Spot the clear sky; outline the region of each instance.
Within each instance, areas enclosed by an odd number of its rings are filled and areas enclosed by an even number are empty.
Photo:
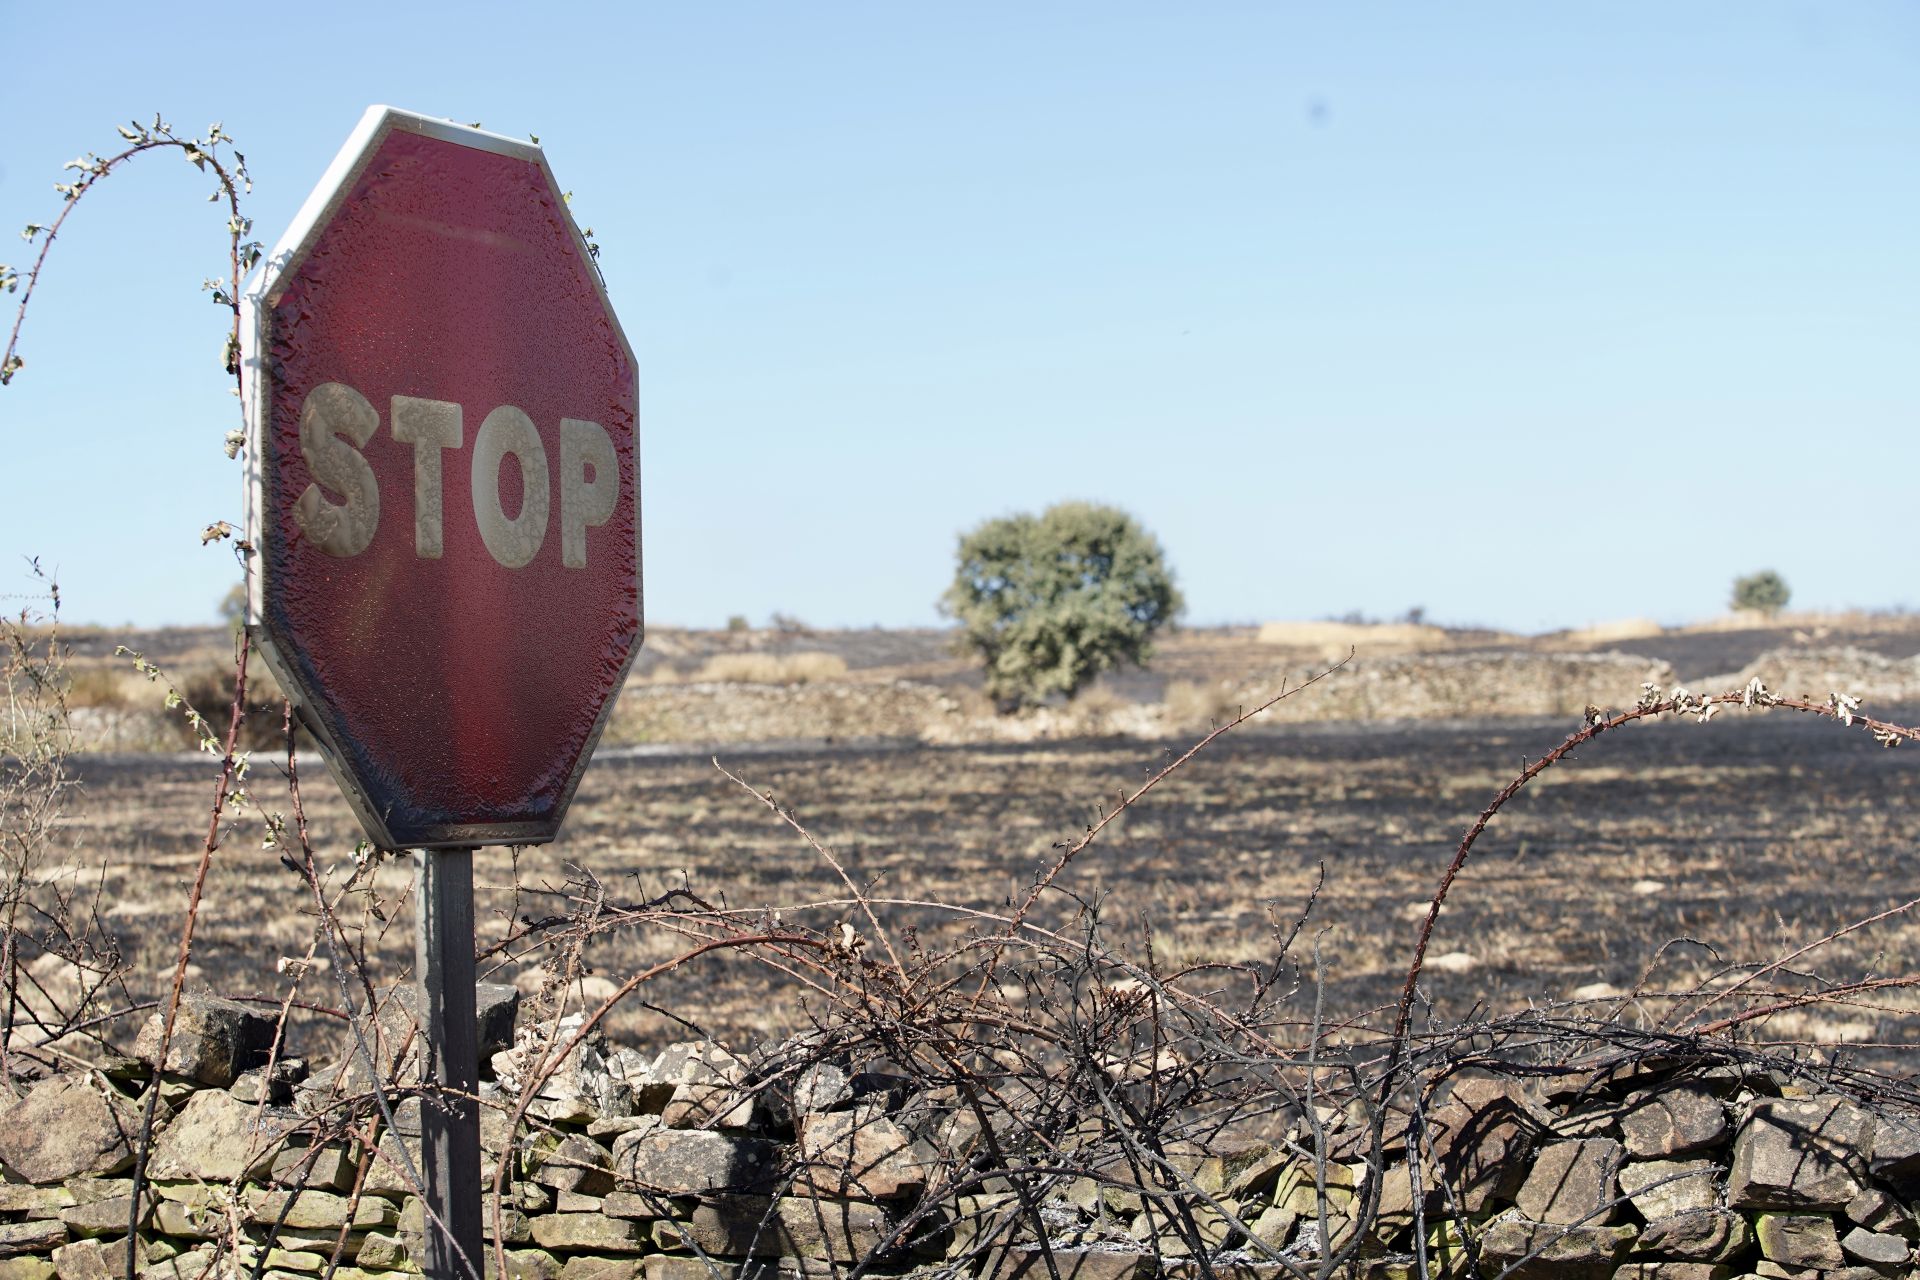
[[[1487,4],[968,3],[37,5],[0,2],[0,261],[26,256],[12,229],[54,214],[65,160],[115,143],[114,123],[159,112],[193,132],[220,119],[249,156],[257,235],[274,242],[368,103],[383,102],[540,138],[601,244],[609,288],[641,360],[648,620],[699,626],[782,611],[818,625],[932,624],[960,530],[987,517],[1079,497],[1124,505],[1163,540],[1197,623],[1399,612],[1534,630],[1639,614],[1676,622],[1718,610],[1736,573],[1776,567],[1806,607],[1918,605],[1912,519],[1920,454],[1920,7],[1909,3]],[[224,319],[198,287],[224,264],[224,233],[205,181],[172,157],[152,157],[90,194],[57,246],[22,342],[27,368],[0,396],[0,593],[20,590],[29,553],[58,569],[73,621],[206,622],[237,570],[197,529],[240,513],[240,474],[219,446],[239,415],[218,366]]]

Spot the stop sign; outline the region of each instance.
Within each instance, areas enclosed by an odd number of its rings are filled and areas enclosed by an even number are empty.
[[[388,848],[543,842],[553,837],[642,639],[636,362],[539,146],[378,106],[368,112],[249,291],[244,358],[249,397],[248,534],[255,556],[248,625],[258,647],[314,735],[372,840]]]

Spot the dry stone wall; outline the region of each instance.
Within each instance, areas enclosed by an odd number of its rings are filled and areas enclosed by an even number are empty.
[[[520,1129],[508,1133],[507,1114],[535,1081],[547,1045],[572,1040],[580,1019],[515,1030],[511,988],[485,988],[487,1229],[517,1280],[821,1280],[900,1275],[1077,1280],[1143,1280],[1160,1275],[1240,1280],[1314,1273],[1321,1254],[1362,1237],[1352,1273],[1384,1280],[1445,1276],[1706,1280],[1749,1276],[1854,1279],[1916,1275],[1920,1117],[1812,1086],[1792,1072],[1705,1055],[1617,1061],[1520,1079],[1478,1072],[1441,1078],[1376,1128],[1354,1106],[1199,1138],[1121,1137],[1097,1157],[1062,1158],[1067,1136],[1100,1128],[1097,1118],[1056,1117],[1050,1137],[1020,1114],[1019,1090],[928,1088],[877,1063],[838,1058],[820,1044],[745,1057],[704,1041],[643,1053],[589,1036],[533,1091]],[[271,1027],[249,1007],[204,996],[190,998],[162,1072],[155,1026],[139,1041],[143,1056],[33,1083],[0,1120],[0,1280],[110,1280],[132,1268],[140,1280],[198,1280],[236,1274],[375,1280],[417,1271],[427,1224],[408,1166],[417,1162],[419,1056],[404,1001],[392,999],[366,1029],[373,1065],[265,1061]],[[155,1089],[161,1122],[136,1216],[131,1173],[145,1092]],[[391,1129],[368,1106],[375,1073],[389,1082]]]

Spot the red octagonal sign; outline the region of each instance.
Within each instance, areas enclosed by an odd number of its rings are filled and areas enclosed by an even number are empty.
[[[642,638],[636,364],[587,250],[537,145],[377,106],[367,113],[248,294],[249,536],[256,553],[249,626],[258,646],[317,739],[371,838],[387,848],[542,842],[553,838]]]

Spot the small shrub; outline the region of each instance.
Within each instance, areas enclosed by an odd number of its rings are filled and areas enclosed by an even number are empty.
[[[282,693],[262,662],[249,663],[247,700],[243,710],[239,747],[247,750],[270,751],[285,745],[285,717]],[[182,672],[176,686],[182,698],[205,718],[215,737],[224,738],[232,708],[234,671],[230,665],[208,665]],[[177,713],[170,716],[170,723],[175,726],[184,746],[199,747],[199,741],[190,725]]]
[[[1022,514],[987,521],[960,538],[956,576],[940,602],[941,610],[961,623],[960,644],[984,659],[986,691],[1004,713],[1057,696],[1071,697],[1097,675],[1125,662],[1144,663],[1151,654],[1151,637],[1177,616],[1183,604],[1158,541],[1120,509],[1078,502],[1057,504],[1038,517]]]
[[[751,628],[749,621],[744,615],[734,614],[727,619],[726,630],[730,633],[738,634],[748,632]]]
[[[1774,570],[1768,569],[1734,580],[1730,605],[1736,610],[1760,613],[1771,618],[1786,606],[1790,598],[1790,590],[1784,579]]]
[[[227,625],[231,634],[237,635],[245,627],[249,603],[247,589],[245,583],[237,583],[222,598],[218,607],[219,618]]]
[[[691,678],[695,682],[766,684],[807,684],[841,679],[848,673],[845,661],[836,655],[823,652],[808,651],[782,655],[759,653],[722,654],[710,657]]]
[[[1243,709],[1240,700],[1235,697],[1231,682],[1220,680],[1176,680],[1168,684],[1163,699],[1164,718],[1168,729],[1183,731],[1196,731],[1208,729],[1233,719]]]

